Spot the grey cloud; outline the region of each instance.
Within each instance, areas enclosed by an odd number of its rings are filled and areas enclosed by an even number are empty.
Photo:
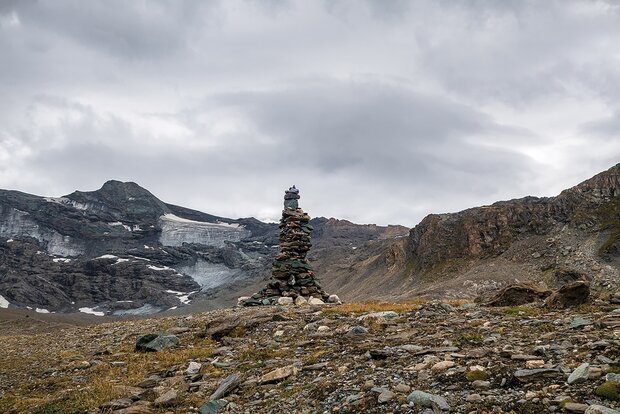
[[[56,0],[0,2],[0,162],[0,187],[58,196],[78,189],[93,189],[109,178],[137,181],[165,200],[221,215],[277,217],[282,189],[294,183],[302,188],[302,204],[314,215],[336,216],[362,222],[414,224],[427,213],[454,210],[528,194],[550,195],[617,162],[620,152],[615,133],[618,125],[620,63],[614,58],[620,38],[620,8],[614,2],[564,1],[532,2],[510,1],[414,1],[388,0],[306,2],[302,1],[149,1],[145,2]]]

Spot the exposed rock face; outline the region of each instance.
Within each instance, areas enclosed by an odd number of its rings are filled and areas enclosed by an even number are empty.
[[[298,206],[299,190],[294,186],[285,192],[284,207],[280,224],[279,252],[274,262],[272,270],[272,277],[267,286],[257,294],[253,295],[253,299],[272,298],[276,301],[278,297],[290,297],[295,298],[299,296],[321,298],[327,300],[329,296],[325,293],[316,279],[306,256],[311,246],[310,236],[313,229],[309,223],[310,217]]]
[[[545,198],[527,197],[516,200],[498,202],[493,205],[469,209],[458,213],[438,215],[432,213],[411,230],[409,241],[409,256],[416,270],[425,270],[448,260],[461,259],[477,259],[496,256],[507,250],[517,239],[530,235],[546,235],[559,224],[573,223],[579,225],[591,225],[600,218],[600,206],[609,202],[616,202],[620,189],[620,163],[614,167],[568,190],[563,191],[558,197]]]
[[[259,278],[266,273],[276,234],[275,226],[252,219],[230,220],[163,203],[152,194],[134,183],[108,181],[100,190],[88,192],[77,191],[61,198],[45,198],[13,191],[0,190],[0,293],[9,303],[10,307],[28,307],[57,312],[82,311],[95,314],[143,314],[185,306],[203,291],[210,294],[213,290]]]

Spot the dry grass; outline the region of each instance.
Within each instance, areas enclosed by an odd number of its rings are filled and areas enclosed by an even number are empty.
[[[97,363],[88,368],[75,370],[71,368],[71,361],[85,359],[82,355],[61,349],[54,352],[45,348],[32,347],[32,357],[40,362],[45,360],[45,365],[57,365],[60,369],[56,374],[46,374],[14,387],[0,397],[0,412],[4,414],[22,413],[43,414],[79,414],[87,412],[107,401],[127,396],[127,391],[122,388],[134,385],[152,374],[170,369],[183,369],[189,360],[205,361],[212,356],[213,343],[209,340],[185,337],[180,347],[155,353],[137,353],[133,351],[134,340],[128,340],[116,347],[111,355],[103,355],[96,357]],[[3,373],[28,368],[28,362],[12,358],[13,365],[3,365]],[[111,364],[112,361],[125,363],[120,366]],[[58,365],[59,360],[64,362]]]

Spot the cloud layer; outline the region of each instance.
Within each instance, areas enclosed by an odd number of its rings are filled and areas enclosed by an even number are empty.
[[[620,7],[614,2],[594,1],[503,2],[383,1],[148,1],[144,2],[64,0],[45,2],[25,1],[2,2],[0,13],[0,186],[45,195],[62,195],[77,189],[93,190],[109,179],[136,181],[166,201],[225,216],[278,218],[283,190],[293,183],[302,188],[302,206],[314,216],[333,216],[358,222],[415,224],[427,213],[453,211],[498,200],[529,195],[552,195],[620,161]]]

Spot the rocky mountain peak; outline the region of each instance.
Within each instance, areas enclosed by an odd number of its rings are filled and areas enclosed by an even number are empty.
[[[130,222],[155,224],[160,216],[170,212],[170,209],[160,200],[150,192],[134,182],[123,182],[115,180],[109,180],[99,190],[87,192],[76,191],[64,197],[73,201],[76,208],[84,210],[90,210],[100,213],[106,213],[110,215],[110,220],[122,220]]]

